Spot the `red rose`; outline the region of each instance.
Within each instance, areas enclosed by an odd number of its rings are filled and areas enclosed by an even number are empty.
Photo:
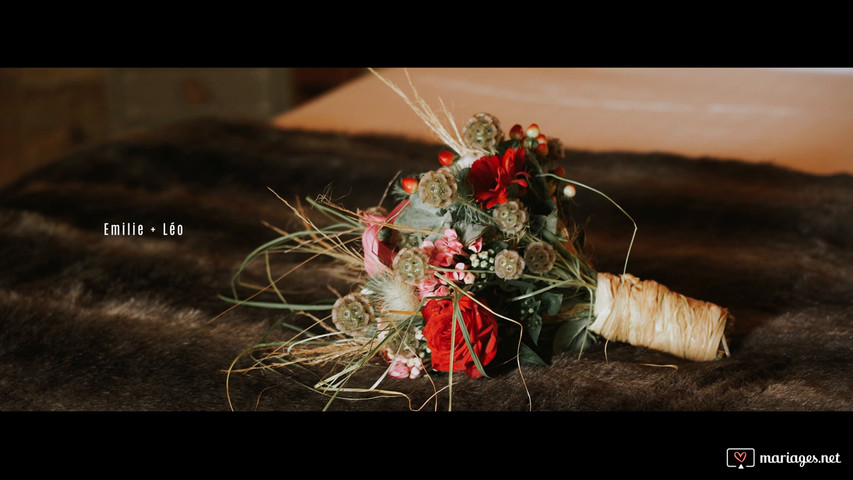
[[[520,147],[516,149],[507,149],[501,159],[495,155],[482,157],[473,163],[468,175],[468,180],[474,188],[474,198],[483,208],[488,209],[507,201],[508,189],[513,183],[525,189],[528,185],[526,178],[530,176],[523,168],[525,160],[525,149]]]
[[[432,367],[439,371],[450,371],[451,352],[453,356],[453,371],[465,371],[471,378],[477,378],[482,376],[476,366],[461,329],[456,324],[455,345],[451,344],[453,320],[453,301],[445,299],[429,300],[422,309],[426,324],[423,332],[430,350]],[[466,296],[458,300],[463,322],[470,336],[472,349],[482,365],[486,365],[495,357],[498,340],[497,323],[493,314]]]

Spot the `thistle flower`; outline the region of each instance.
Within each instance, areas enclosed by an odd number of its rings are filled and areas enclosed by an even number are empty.
[[[553,268],[556,257],[555,251],[551,245],[543,242],[535,242],[528,245],[525,250],[524,259],[526,266],[532,273],[541,274],[547,273]]]
[[[455,198],[458,187],[455,177],[448,171],[444,169],[428,172],[422,176],[418,185],[418,193],[424,204],[437,208],[446,208],[450,206]]]
[[[367,328],[375,319],[373,306],[367,296],[359,293],[352,293],[338,299],[335,303],[332,310],[332,320],[338,330],[353,336],[365,332]]]
[[[507,249],[500,252],[495,256],[494,263],[495,274],[501,279],[510,280],[519,279],[525,267],[525,263],[522,257],[517,251]]]
[[[429,256],[420,249],[413,247],[409,247],[401,250],[393,260],[393,269],[397,275],[405,281],[411,284],[416,284],[421,280],[428,275],[429,261]]]
[[[504,233],[513,234],[520,232],[524,227],[528,219],[528,214],[522,202],[517,200],[510,200],[505,203],[498,205],[493,211],[493,217],[499,229]]]

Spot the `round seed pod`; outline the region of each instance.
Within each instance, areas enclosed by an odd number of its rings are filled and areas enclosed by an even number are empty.
[[[467,146],[475,149],[489,151],[494,151],[496,146],[503,138],[503,136],[498,119],[487,113],[482,112],[476,114],[469,119],[463,129],[463,140]]]
[[[409,247],[401,250],[393,260],[392,267],[395,273],[406,282],[412,284],[416,284],[428,275],[429,261],[429,256],[418,248],[414,247]]]
[[[520,232],[524,227],[528,219],[528,214],[526,209],[522,202],[517,200],[509,200],[505,203],[497,206],[493,211],[493,217],[499,229],[504,233],[513,234]]]
[[[551,245],[543,242],[535,242],[528,245],[525,250],[524,259],[527,269],[536,274],[545,274],[553,268],[556,257],[556,253]]]
[[[367,296],[359,293],[352,293],[338,299],[335,303],[332,310],[332,320],[336,327],[340,332],[355,336],[365,332],[367,328],[375,319],[373,306]]]
[[[507,280],[512,280],[520,278],[525,267],[525,263],[522,257],[517,251],[507,249],[498,253],[495,257],[495,261],[494,265],[495,273],[499,278]]]
[[[446,208],[450,206],[455,199],[458,186],[455,177],[447,170],[442,169],[428,172],[421,177],[418,187],[418,193],[423,203],[435,208]]]

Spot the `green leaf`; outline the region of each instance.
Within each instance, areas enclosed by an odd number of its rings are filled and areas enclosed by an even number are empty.
[[[496,254],[503,250],[507,249],[509,245],[505,241],[497,240],[484,245],[483,250],[492,250]]]
[[[563,299],[563,295],[558,293],[550,292],[546,292],[541,294],[540,299],[542,306],[544,306],[544,313],[547,315],[556,315],[560,311]]]
[[[535,215],[531,216],[530,225],[530,230],[533,235],[543,237],[550,233],[551,238],[555,237],[557,229],[558,219],[556,210],[547,215]]]
[[[394,223],[397,225],[406,226],[424,230],[441,230],[451,224],[451,217],[449,211],[442,214],[440,210],[428,206],[424,204],[417,195],[413,195],[409,198],[411,202],[409,206],[401,211]]]
[[[568,321],[558,328],[555,334],[553,342],[554,352],[556,353],[580,351],[590,346],[594,343],[594,337],[588,331],[588,320],[583,319]]]
[[[522,280],[505,280],[503,284],[507,287],[510,287],[517,290],[522,294],[528,294],[533,291],[534,285],[528,281]]]
[[[538,344],[539,337],[542,327],[542,318],[538,315],[534,314],[527,317],[524,322],[527,334],[529,335],[534,344]]]
[[[483,235],[485,231],[489,228],[489,225],[478,223],[461,221],[455,223],[454,227],[461,241],[465,245],[467,245]]]
[[[522,344],[519,351],[519,363],[527,365],[534,365],[547,366],[547,363],[534,351],[528,346],[524,344]]]

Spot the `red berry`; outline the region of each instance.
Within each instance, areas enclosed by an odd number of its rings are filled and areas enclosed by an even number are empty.
[[[558,176],[563,177],[565,176],[565,170],[564,168],[560,166],[561,167],[556,167],[553,171],[554,174]]]
[[[527,127],[526,134],[529,137],[533,138],[537,137],[540,133],[538,125],[534,123]]]
[[[410,194],[414,193],[417,189],[419,184],[418,180],[412,177],[405,177],[401,181],[403,189]]]
[[[450,166],[454,161],[456,156],[453,152],[445,151],[438,154],[439,162],[444,166]]]
[[[541,134],[537,136],[536,139],[539,144],[543,144],[547,143],[547,137],[543,134]]]
[[[522,126],[520,124],[516,124],[510,129],[509,135],[512,140],[520,140],[524,137],[525,133]]]
[[[547,144],[543,143],[536,145],[535,150],[536,154],[544,157],[548,155],[548,148]]]

